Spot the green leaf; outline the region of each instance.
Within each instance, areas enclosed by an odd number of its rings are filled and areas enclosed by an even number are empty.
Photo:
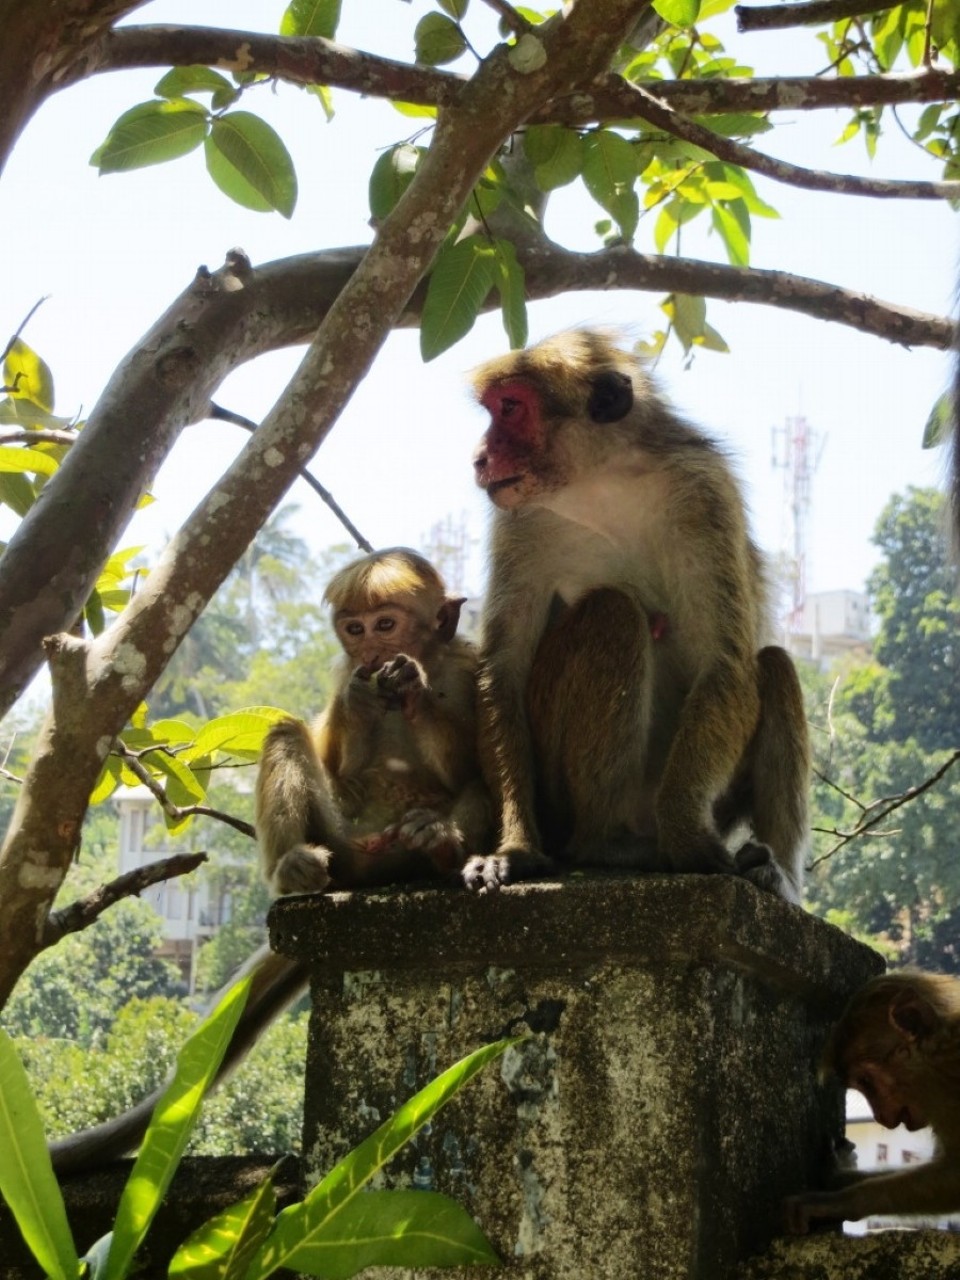
[[[748,137],[768,132],[774,127],[768,119],[761,115],[745,113],[730,113],[693,118],[698,123],[723,137]]]
[[[80,1263],[68,1223],[62,1196],[53,1171],[40,1114],[25,1071],[10,1036],[0,1027],[0,1192],[35,1259],[50,1280],[72,1280],[80,1275]]]
[[[497,271],[495,250],[483,236],[470,236],[452,245],[444,245],[440,250],[429,278],[421,320],[420,339],[421,353],[424,361],[429,361],[453,345],[470,330],[494,283]]]
[[[731,207],[716,204],[711,211],[713,225],[720,235],[724,243],[730,264],[736,266],[749,266],[749,237],[744,233],[743,226]]]
[[[468,0],[438,0],[439,7],[453,19],[459,22],[465,17],[468,7]]]
[[[273,1225],[277,1207],[272,1177],[276,1172],[276,1165],[271,1174],[246,1197],[208,1220],[181,1245],[169,1264],[168,1273],[170,1280],[242,1280],[252,1258]]]
[[[147,757],[151,766],[167,777],[166,792],[167,798],[173,804],[179,807],[205,802],[206,797],[205,789],[190,769],[178,757],[169,755],[162,751],[156,751]],[[177,827],[183,823],[177,822]]]
[[[306,92],[315,97],[319,102],[324,113],[328,124],[334,117],[335,113],[333,95],[331,90],[328,86],[320,85],[305,86]]]
[[[120,116],[111,129],[106,139],[96,151],[90,161],[101,174],[124,171],[172,160],[197,148],[204,139],[208,126],[208,113],[203,106],[187,99],[155,100],[137,105]]]
[[[280,34],[284,36],[303,36],[333,39],[336,33],[341,14],[341,0],[292,0],[282,17],[280,27]]]
[[[498,276],[497,285],[500,295],[503,324],[512,349],[519,349],[525,346],[528,338],[528,325],[525,295],[525,274],[522,266],[518,261],[514,244],[506,239],[496,239]]]
[[[371,173],[369,184],[369,204],[372,216],[379,221],[390,213],[412,181],[424,153],[424,149],[408,144],[400,144],[389,149],[379,156]]]
[[[285,717],[286,713],[274,708],[247,708],[211,720],[197,733],[193,746],[179,758],[189,762],[206,755],[211,755],[216,751],[226,752],[232,755],[245,754],[255,757],[260,751],[264,737],[272,724]]]
[[[3,363],[3,382],[13,400],[24,399],[46,413],[52,413],[54,402],[54,387],[52,374],[48,366],[37,353],[20,338],[15,338],[11,344]]]
[[[635,188],[637,173],[637,159],[631,144],[616,132],[603,129],[590,134],[584,142],[583,180],[592,197],[617,221],[624,239],[632,239],[639,219],[639,203]]]
[[[89,805],[94,806],[100,804],[110,797],[120,784],[122,775],[122,767],[120,761],[114,756],[109,756],[106,761],[89,799]]]
[[[205,144],[206,163],[209,174],[220,189],[239,204],[257,211],[277,211],[288,218],[293,214],[297,198],[297,180],[292,160],[282,140],[269,124],[254,114],[242,111],[234,111],[214,121]]]
[[[23,474],[5,473],[0,470],[0,502],[8,506],[19,516],[23,517],[36,500],[36,493],[33,487]]]
[[[415,31],[415,55],[418,62],[432,66],[440,65],[454,61],[466,51],[467,43],[457,24],[444,14],[436,13],[429,13],[418,22]]]
[[[704,322],[701,335],[696,341],[706,349],[729,354],[730,347],[719,332],[708,323]]]
[[[103,631],[105,626],[104,607],[99,593],[95,587],[91,592],[84,606],[84,618],[92,636],[99,636]]]
[[[223,1058],[248,997],[251,981],[250,975],[233,986],[180,1050],[174,1077],[157,1104],[137,1158],[123,1191],[115,1220],[112,1239],[106,1264],[95,1280],[124,1280],[130,1265],[165,1195],[199,1115],[204,1097]]]
[[[308,1243],[293,1252],[285,1264],[301,1273],[330,1280],[344,1280],[369,1266],[414,1267],[453,1267],[497,1264],[501,1260],[471,1216],[458,1203],[440,1193],[411,1190],[366,1191],[344,1206],[325,1229],[321,1228]]]
[[[582,171],[584,156],[583,141],[578,133],[559,125],[546,125],[529,127],[524,134],[524,150],[533,165],[537,185],[545,192],[567,184],[574,180]]]
[[[56,460],[47,454],[35,449],[18,446],[0,446],[0,472],[29,472],[51,476],[55,474],[58,468]]]
[[[699,0],[653,0],[653,8],[663,19],[674,26],[682,28],[692,26],[697,20],[700,10]]]
[[[264,1280],[296,1253],[328,1238],[332,1221],[339,1212],[358,1196],[364,1186],[393,1155],[407,1142],[481,1069],[518,1041],[512,1037],[478,1049],[444,1072],[407,1102],[369,1137],[348,1153],[300,1203],[289,1207],[279,1215],[274,1229],[250,1266],[245,1280]]]
[[[947,442],[951,438],[953,422],[953,392],[947,391],[940,396],[934,405],[926,421],[923,434],[922,447],[928,449]]]
[[[161,78],[154,88],[154,92],[161,98],[170,99],[183,98],[190,94],[211,92],[220,100],[226,95],[227,101],[235,100],[238,95],[237,89],[226,77],[206,66],[197,66],[174,67]]]
[[[400,114],[409,118],[424,118],[435,119],[438,113],[436,107],[431,105],[393,101],[390,105]]]

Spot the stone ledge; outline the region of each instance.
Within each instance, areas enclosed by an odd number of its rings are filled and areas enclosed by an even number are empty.
[[[752,974],[805,998],[842,1003],[854,984],[884,967],[880,957],[839,930],[733,876],[576,874],[564,879],[508,886],[494,893],[474,894],[442,887],[290,896],[275,901],[269,916],[271,946],[280,953],[325,970],[354,971],[384,968],[396,972],[429,969],[442,973],[477,968],[478,962],[538,969],[602,961],[659,966],[672,960],[717,962]]]
[[[960,1275],[960,1236],[951,1232],[931,1230],[884,1230],[862,1237],[844,1236],[829,1232],[796,1239],[774,1241],[767,1253],[744,1266],[737,1274],[737,1280],[957,1280]]]

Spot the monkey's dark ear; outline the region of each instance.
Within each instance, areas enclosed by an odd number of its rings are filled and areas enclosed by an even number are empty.
[[[919,1041],[929,1035],[936,1029],[938,1018],[936,1011],[929,1002],[915,990],[908,990],[894,997],[889,1007],[889,1019],[892,1026],[908,1041]]]
[[[599,423],[610,423],[623,419],[633,406],[634,401],[632,381],[628,375],[615,370],[610,370],[597,375],[592,380],[592,387],[587,406],[588,413],[592,421]]]
[[[437,635],[443,642],[449,642],[454,638],[458,626],[461,608],[467,597],[445,599],[438,611],[437,618]]]

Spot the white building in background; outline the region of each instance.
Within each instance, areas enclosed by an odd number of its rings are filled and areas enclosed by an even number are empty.
[[[232,917],[232,896],[229,889],[220,890],[206,878],[178,877],[152,885],[139,895],[150,905],[163,922],[164,940],[158,954],[177,962],[192,993],[198,948]],[[113,797],[119,818],[119,869],[121,874],[135,870],[184,850],[170,843],[157,802],[146,787],[136,788],[118,788]]]
[[[832,659],[852,650],[869,647],[872,637],[868,597],[863,593],[849,589],[807,594],[799,619],[786,638],[786,646],[793,655],[826,666]]]

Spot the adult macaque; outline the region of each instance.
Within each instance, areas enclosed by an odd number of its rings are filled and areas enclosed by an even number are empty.
[[[483,365],[474,376],[475,392],[492,419],[475,457],[476,480],[496,505],[481,657],[480,694],[481,756],[488,782],[500,797],[503,831],[495,854],[469,859],[463,874],[470,887],[491,888],[512,879],[543,874],[555,866],[546,848],[562,863],[737,874],[792,901],[798,900],[807,827],[808,739],[801,693],[791,658],[779,647],[763,647],[768,631],[768,597],[760,556],[749,535],[743,501],[727,458],[715,443],[683,421],[657,396],[641,366],[601,332],[577,331]],[[728,849],[738,827],[753,830]]]
[[[477,659],[474,647],[455,637],[461,601],[447,598],[442,580],[429,562],[413,551],[397,547],[362,558],[336,574],[325,593],[344,652],[343,666],[332,699],[312,731],[292,718],[273,726],[264,743],[257,788],[257,825],[264,873],[276,893],[374,885],[460,869],[467,855],[490,847],[491,808],[477,760],[475,690]],[[307,986],[307,970],[263,947],[244,967],[255,974],[250,998],[228,1050],[220,1077],[240,1061],[262,1030]],[[129,1111],[94,1128],[50,1144],[57,1172],[77,1172],[123,1155],[141,1140],[162,1088]]]
[[[476,654],[473,646],[455,636],[462,600],[447,598],[441,577],[423,556],[399,547],[367,555],[338,572],[325,591],[344,656],[333,697],[312,730],[290,718],[272,727],[265,740],[258,777],[256,822],[264,875],[278,894],[389,883],[419,875],[459,870],[468,854],[487,849],[492,813],[478,764],[476,734]]]
[[[877,1214],[944,1214],[960,1209],[960,979],[906,971],[874,978],[856,993],[830,1035],[822,1061],[822,1073],[837,1075],[845,1087],[857,1089],[865,1096],[878,1123],[892,1130],[902,1123],[911,1131],[931,1126],[937,1141],[937,1153],[931,1161],[891,1171],[837,1174],[833,1189],[790,1197],[785,1205],[788,1229],[804,1234],[814,1220],[854,1220]]]

